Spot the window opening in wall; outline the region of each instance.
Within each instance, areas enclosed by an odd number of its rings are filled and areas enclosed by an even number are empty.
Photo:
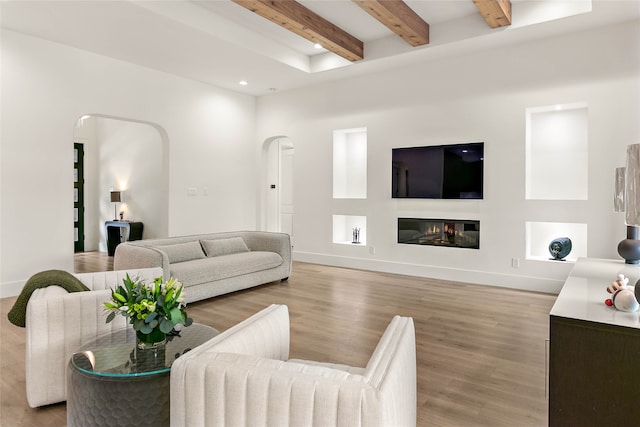
[[[333,134],[333,198],[341,198],[364,199],[367,197],[367,128],[355,128],[354,129],[336,130]]]
[[[555,200],[588,200],[588,109],[586,103],[569,104],[529,108],[526,111],[526,199]]]

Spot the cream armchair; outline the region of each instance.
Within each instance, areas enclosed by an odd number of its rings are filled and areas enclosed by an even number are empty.
[[[365,367],[361,368],[299,360],[288,360],[289,346],[289,318],[287,305],[272,305],[177,359],[171,367],[171,427],[224,426],[228,427],[253,426],[416,426],[416,366],[414,325],[411,318],[395,316],[390,323]]]
[[[50,286],[35,290],[28,301],[26,315],[26,338],[25,343],[26,393],[29,406],[36,407],[59,402],[66,400],[66,383],[65,378],[66,366],[71,355],[82,345],[100,335],[128,327],[127,319],[123,316],[119,316],[107,325],[102,303],[110,298],[110,288],[122,283],[127,273],[133,278],[138,277],[146,281],[150,281],[157,277],[162,277],[163,271],[160,267],[140,269],[78,274],[74,275],[92,291],[68,293],[60,286]]]

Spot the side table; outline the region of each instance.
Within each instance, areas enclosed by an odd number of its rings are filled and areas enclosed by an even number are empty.
[[[112,221],[106,221],[105,224],[108,256],[113,256],[117,245],[124,241],[141,240],[143,232],[143,223],[141,222],[119,221],[116,220]],[[124,232],[124,238],[123,240],[122,232]]]
[[[142,425],[169,426],[170,371],[173,361],[180,356],[217,335],[218,331],[208,326],[200,324],[193,324],[188,327],[183,327],[179,335],[168,337],[168,341],[163,347],[141,350],[136,347],[135,331],[131,327],[102,336],[97,339],[82,346],[70,359],[67,372],[67,423],[68,427],[81,426],[127,426],[138,427]]]

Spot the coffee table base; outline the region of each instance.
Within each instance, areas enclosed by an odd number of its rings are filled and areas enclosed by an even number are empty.
[[[67,426],[72,427],[93,426],[97,427],[104,426],[138,427],[143,426],[169,426],[170,418],[170,372],[152,375],[134,377],[128,376],[123,378],[91,375],[86,374],[76,369],[71,362],[68,367],[67,384]]]

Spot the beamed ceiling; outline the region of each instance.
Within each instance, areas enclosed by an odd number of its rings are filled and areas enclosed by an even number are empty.
[[[364,43],[353,35],[319,15],[295,0],[231,0],[235,3],[308,40],[313,43],[317,43],[329,51],[350,61],[356,61],[364,59]],[[415,12],[402,0],[351,0],[358,6],[406,42],[412,46],[421,46],[429,43],[429,24]],[[491,28],[497,28],[511,24],[511,0],[465,0],[474,3],[480,13]]]
[[[79,0],[5,1],[0,2],[0,21],[3,28],[217,86],[257,96],[348,77],[353,77],[503,45],[514,44],[636,19],[640,16],[640,2],[627,0],[288,0],[169,0],[109,1]],[[248,81],[248,86],[238,86],[240,80]]]

